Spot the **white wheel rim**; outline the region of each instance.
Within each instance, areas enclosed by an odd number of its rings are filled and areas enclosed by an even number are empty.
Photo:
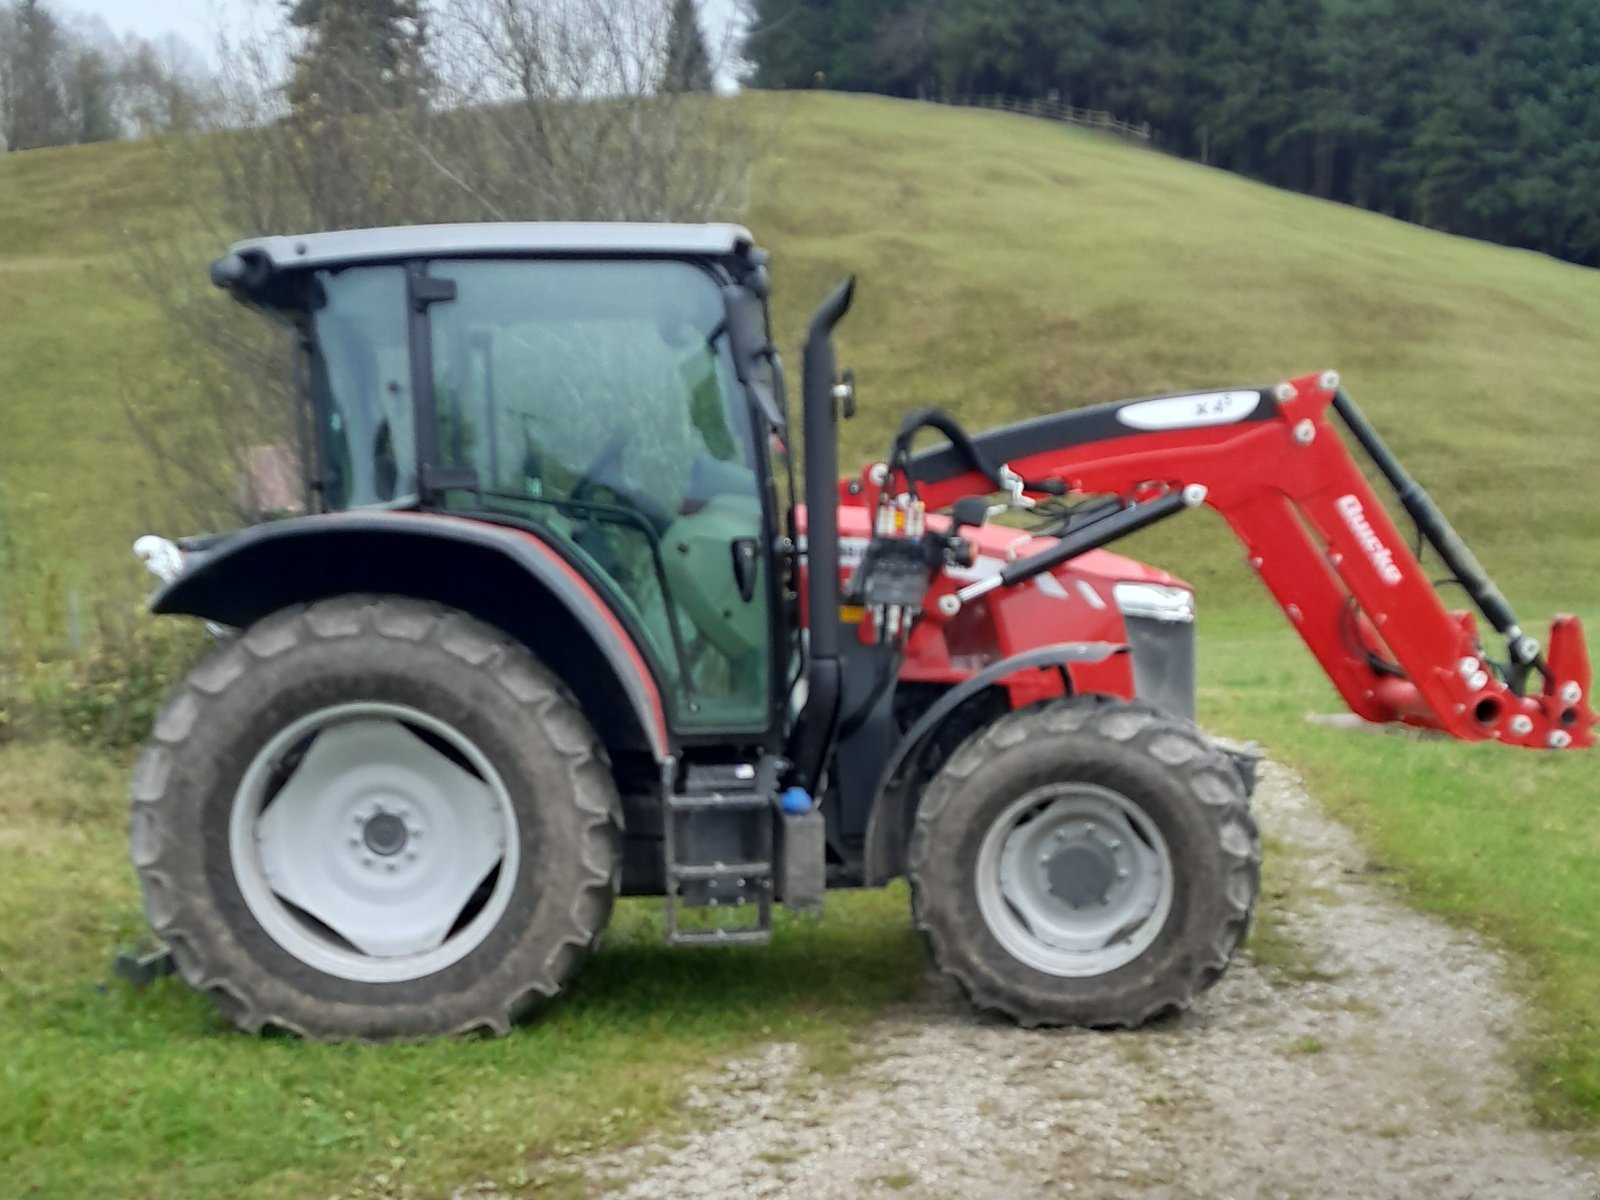
[[[276,734],[253,759],[236,792],[229,824],[229,849],[235,880],[250,912],[277,945],[303,963],[344,980],[379,983],[419,979],[457,962],[483,942],[504,915],[519,872],[519,827],[506,786],[474,742],[448,724],[408,706],[363,702],[332,706],[301,717]]]
[[[991,933],[1011,955],[1036,970],[1061,977],[1092,977],[1109,973],[1137,959],[1155,941],[1170,914],[1174,888],[1173,862],[1164,837],[1145,812],[1119,792],[1093,784],[1074,783],[1043,786],[1014,801],[991,826],[980,845],[975,883],[981,913]]]

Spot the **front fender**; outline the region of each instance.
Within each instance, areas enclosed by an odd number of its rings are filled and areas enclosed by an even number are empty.
[[[936,740],[940,729],[964,705],[1007,678],[1029,669],[1042,670],[1067,667],[1072,664],[1100,662],[1129,649],[1121,643],[1064,643],[1036,648],[995,663],[947,691],[903,734],[880,773],[868,820],[863,864],[864,884],[876,887],[905,872],[905,856],[918,797],[907,774],[920,760],[925,749]]]
[[[672,751],[660,690],[636,639],[598,590],[547,541],[524,529],[445,515],[374,511],[293,518],[255,526],[191,549],[183,572],[156,593],[150,603],[155,613],[190,615],[241,629],[286,606],[357,592],[401,595],[436,601],[486,621],[522,641],[571,687],[608,748],[646,749],[661,763]]]

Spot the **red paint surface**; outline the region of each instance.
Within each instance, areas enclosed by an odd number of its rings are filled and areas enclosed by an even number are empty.
[[[1156,431],[1128,430],[1128,435],[1014,458],[1009,467],[1027,480],[1061,479],[1072,493],[1148,497],[1198,483],[1208,490],[1204,501],[1224,517],[1246,548],[1247,557],[1352,710],[1371,721],[1393,721],[1439,729],[1465,741],[1496,740],[1529,747],[1593,746],[1597,719],[1590,696],[1590,666],[1578,618],[1557,617],[1547,646],[1549,679],[1541,693],[1518,696],[1481,666],[1483,652],[1471,617],[1448,611],[1328,419],[1335,393],[1318,374],[1288,381],[1293,393],[1272,419]],[[1089,552],[1052,574],[1069,599],[1052,599],[1033,582],[990,594],[946,621],[936,610],[937,597],[964,581],[937,581],[909,645],[903,679],[957,681],[998,658],[1037,646],[1067,641],[1122,640],[1120,617],[1110,605],[1110,581],[1125,579],[1176,582],[1159,572],[1105,552]],[[878,493],[868,470],[841,491],[841,533],[864,538]],[[1074,685],[1121,695],[1132,693],[1131,663],[1122,658],[1072,669]],[[970,474],[919,487],[930,511],[993,488],[986,477]],[[1018,532],[989,525],[976,533],[980,554],[1020,557],[1049,543],[1006,545]],[[1099,588],[1109,607],[1092,612],[1074,596],[1079,579]],[[1398,669],[1398,676],[1374,669],[1362,646]]]

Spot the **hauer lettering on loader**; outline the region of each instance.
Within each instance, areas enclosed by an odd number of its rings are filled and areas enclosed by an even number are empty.
[[[1330,372],[1274,385],[1100,404],[973,435],[936,409],[907,416],[884,459],[839,482],[836,425],[857,406],[852,377],[838,375],[831,334],[851,304],[853,281],[828,296],[811,323],[795,424],[769,330],[767,257],[734,225],[485,224],[329,233],[243,242],[212,266],[213,280],[237,300],[290,325],[298,348],[308,515],[143,550],[172,576],[152,605],[230,630],[166,703],[133,777],[132,850],[149,918],[183,976],[240,1027],[340,1040],[505,1030],[562,992],[622,893],[663,896],[669,942],[721,946],[765,941],[775,904],[814,910],[827,890],[910,878],[914,918],[937,964],[978,1005],[1026,1024],[1134,1025],[1185,1006],[1223,973],[1247,929],[1257,894],[1261,849],[1248,804],[1252,765],[1219,749],[1194,725],[1194,594],[1181,580],[1103,549],[1119,537],[1206,504],[1221,514],[1351,709],[1371,721],[1401,721],[1463,738],[1550,749],[1593,746],[1596,720],[1580,623],[1558,616],[1546,646],[1534,641],[1432,502],[1396,461]],[[1373,461],[1491,630],[1446,609],[1336,433],[1341,423]],[[804,437],[804,506],[779,499],[798,494],[783,446]],[[1002,511],[1028,519],[1028,530],[986,524]]]

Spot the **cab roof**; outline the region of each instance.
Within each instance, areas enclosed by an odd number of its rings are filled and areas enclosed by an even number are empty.
[[[211,277],[216,286],[253,292],[274,276],[289,272],[438,257],[572,257],[711,258],[761,261],[748,229],[730,223],[510,222],[402,226],[255,238],[233,244],[227,255],[212,264]]]

